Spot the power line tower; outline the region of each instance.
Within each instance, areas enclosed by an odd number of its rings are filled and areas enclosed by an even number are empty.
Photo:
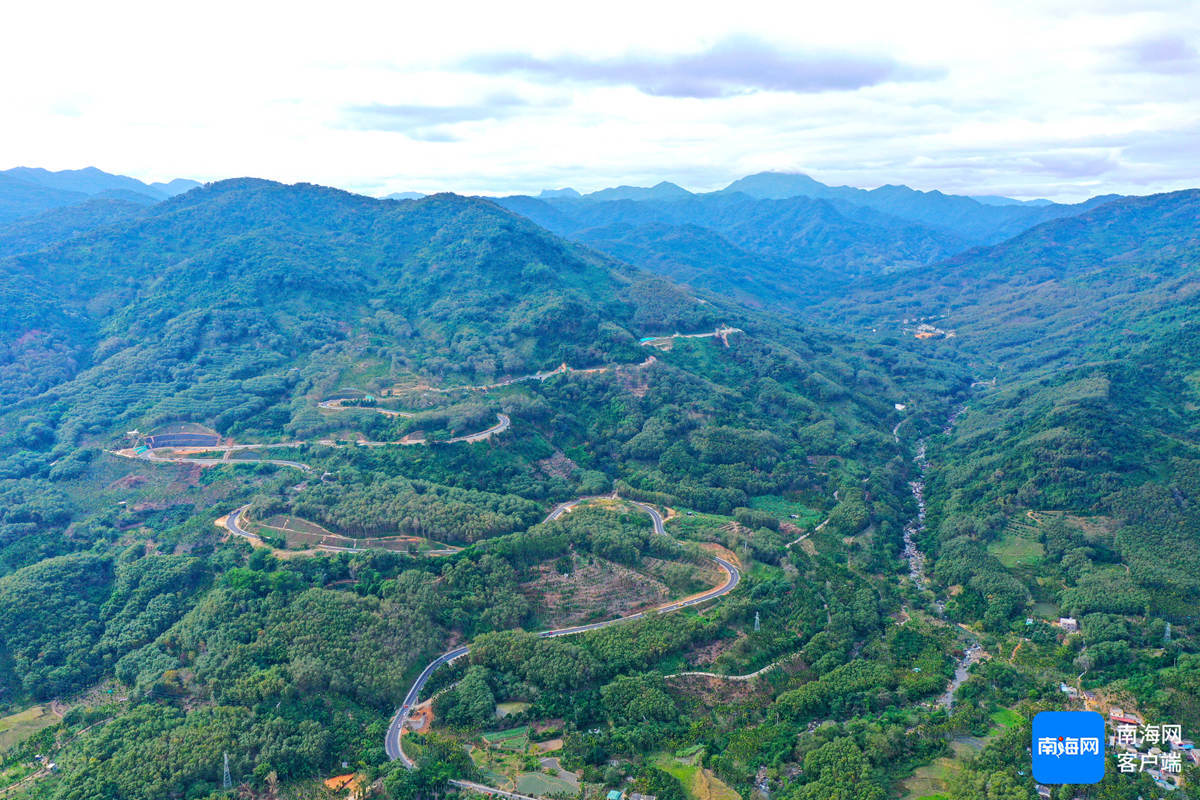
[[[757,632],[760,630],[760,615],[758,611],[756,611],[754,625],[754,631]]]
[[[226,792],[232,789],[232,781],[229,763],[229,757],[226,751],[224,755],[223,784],[223,788]]]

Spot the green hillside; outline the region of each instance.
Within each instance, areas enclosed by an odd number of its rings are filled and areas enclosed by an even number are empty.
[[[1154,717],[1197,726],[1200,489],[1200,333],[1195,322],[1196,192],[1123,200],[1038,227],[994,248],[852,284],[827,304],[781,315],[763,298],[803,296],[779,261],[736,239],[672,223],[593,229],[631,264],[565,240],[488,200],[444,195],[381,201],[318,186],[243,179],[207,185],[141,210],[87,205],[0,229],[0,523],[0,718],[63,715],[15,734],[0,758],[0,788],[31,799],[230,797],[221,787],[225,753],[239,790],[259,797],[322,796],[321,779],[356,771],[375,797],[413,800],[451,791],[450,778],[526,787],[624,787],[667,800],[752,794],[763,779],[784,800],[896,797],[927,783],[957,800],[1031,796],[1027,722],[1037,711],[1072,707],[1062,681]],[[417,698],[433,700],[428,727],[403,737],[414,771],[385,754],[387,727],[426,663],[463,644],[471,653],[434,671]],[[804,225],[818,240],[831,209],[765,199],[751,209],[780,247],[808,247],[787,232]],[[560,637],[534,635],[554,621],[601,622],[637,611],[637,619]],[[1050,626],[1061,613],[1080,620],[1076,635]],[[680,608],[670,601],[733,587]],[[908,259],[876,238],[859,244]],[[712,208],[747,210],[728,196]]]

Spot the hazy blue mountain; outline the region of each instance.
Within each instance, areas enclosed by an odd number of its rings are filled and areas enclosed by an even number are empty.
[[[73,205],[94,196],[150,205],[199,186],[195,181],[178,179],[165,183],[147,184],[129,177],[107,173],[94,167],[76,170],[50,171],[40,168],[18,167],[0,172],[0,224],[35,215],[48,210]]]
[[[84,201],[89,196],[81,192],[57,189],[29,182],[0,171],[0,225],[25,217],[32,216],[51,209]]]
[[[950,234],[852,204],[801,197],[776,200],[756,199],[740,193],[721,192],[664,200],[624,200],[596,201],[592,199],[505,197],[496,201],[552,231],[699,288],[728,292],[735,275],[739,281],[739,297],[755,296],[758,302],[781,302],[830,290],[833,285],[860,275],[886,272],[929,263],[965,250],[971,243]]]
[[[200,182],[188,179],[182,179],[178,178],[167,182],[156,182],[149,184],[149,187],[168,197],[180,194],[202,185]]]
[[[540,192],[538,198],[556,198],[560,197],[575,198],[581,197],[580,193],[574,189],[569,187],[557,189],[545,189]]]
[[[575,232],[589,227],[573,214],[559,208],[558,204],[553,202],[553,198],[533,197],[521,195],[493,199],[502,207],[526,217],[542,227],[561,236],[570,237]]]
[[[1019,205],[1028,206],[1041,206],[1054,205],[1053,201],[1043,198],[1028,200],[1022,200],[996,195],[972,195],[971,198],[984,205],[1003,206]]]
[[[95,167],[88,167],[76,170],[51,171],[40,168],[18,167],[4,171],[7,175],[30,183],[65,191],[77,192],[91,196],[114,191],[122,191],[145,195],[155,200],[162,200],[199,186],[199,182],[183,179],[176,179],[168,183],[147,184],[131,177],[107,173]]]
[[[693,196],[692,193],[674,183],[663,181],[652,187],[621,186],[599,190],[582,196],[586,200],[597,202],[623,200],[633,200],[642,201],[679,199]]]
[[[650,188],[621,186],[580,196],[572,190],[544,190],[538,197],[518,196],[499,198],[497,202],[554,232],[696,287],[734,293],[745,301],[794,304],[800,298],[826,294],[848,280],[935,263],[979,245],[996,244],[1046,221],[1075,215],[1110,201],[1113,197],[1098,197],[1081,204],[1069,205],[991,197],[979,199],[890,185],[871,190],[828,186],[804,174],[765,172],[745,177],[716,192],[693,194],[667,181]]]
[[[744,177],[733,182],[721,191],[725,193],[742,193],[758,199],[782,199],[799,196],[832,198],[841,197],[847,192],[861,191],[846,186],[840,187],[831,187],[801,173],[763,172]]]
[[[775,199],[800,196],[843,201],[951,233],[975,244],[995,244],[1045,221],[1075,215],[1115,198],[1111,195],[1093,198],[1083,203],[1067,205],[1035,200],[1025,203],[1004,198],[992,198],[987,202],[976,198],[933,191],[920,191],[901,185],[886,185],[869,190],[845,186],[831,187],[802,174],[765,172],[743,178],[730,184],[723,192],[738,192],[762,199]]]
[[[384,199],[399,200],[413,200],[422,198],[428,195],[419,192],[406,191],[404,192],[394,192],[384,196]]]
[[[586,229],[578,233],[577,239],[585,244],[678,282],[722,295],[750,305],[765,306],[771,301],[802,302],[815,282],[835,282],[839,278],[820,268],[802,269],[785,259],[759,254],[740,248],[710,229],[692,224],[672,224],[656,222],[638,226],[622,223]]]

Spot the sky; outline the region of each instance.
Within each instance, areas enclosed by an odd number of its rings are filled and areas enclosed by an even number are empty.
[[[744,175],[765,170],[804,172],[825,183],[872,187],[893,182],[956,193],[1076,200],[1103,193],[1144,194],[1200,185],[1200,4],[1191,0],[980,0],[945,2],[755,2],[455,3],[353,2],[62,3],[49,1],[5,8],[5,45],[0,50],[0,166],[92,167],[149,181],[185,177],[206,181],[245,175],[325,184],[373,195],[402,191],[510,194],[567,186],[583,191],[669,180],[695,191],[715,190]]]

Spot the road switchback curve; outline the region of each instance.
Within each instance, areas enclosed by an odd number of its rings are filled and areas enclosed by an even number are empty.
[[[542,638],[554,638],[598,630],[620,623],[640,619],[650,614],[667,613],[698,605],[731,592],[740,582],[740,570],[734,563],[718,556],[710,556],[726,575],[726,580],[720,585],[700,594],[661,605],[649,610],[590,624],[541,631],[535,635]],[[409,770],[415,768],[415,763],[405,753],[402,746],[402,734],[412,709],[416,705],[421,691],[434,672],[440,667],[469,654],[469,646],[464,645],[443,653],[424,668],[406,695],[402,705],[393,716],[385,737],[385,750],[390,760],[398,761]],[[457,786],[485,793],[492,793],[519,800],[537,800],[468,781],[450,781]],[[628,501],[645,511],[650,517],[656,534],[665,535],[664,520],[659,511],[651,505],[635,501]],[[546,521],[557,519],[580,503],[597,497],[585,497],[556,505],[546,517]]]

